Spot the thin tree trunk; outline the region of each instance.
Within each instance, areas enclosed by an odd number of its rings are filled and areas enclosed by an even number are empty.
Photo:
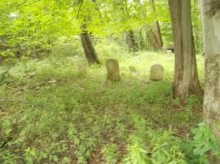
[[[138,44],[136,43],[135,34],[134,36],[134,31],[132,30],[130,30],[126,32],[126,40],[129,48],[129,52],[134,52],[138,51]]]
[[[150,43],[154,50],[156,50],[156,51],[161,49],[162,48],[159,42],[158,43],[158,39],[156,35],[156,34],[151,26],[147,26],[147,37]]]
[[[212,128],[217,137],[220,138],[220,30],[219,32],[220,26],[220,0],[202,0],[202,5],[203,27],[204,36],[205,58],[205,85],[204,108],[204,117],[206,121]],[[215,163],[219,163],[220,161],[219,161]]]
[[[146,47],[146,42],[142,33],[142,27],[139,31],[138,40],[139,45],[139,49],[142,50]]]
[[[145,26],[142,26],[138,32],[138,38],[136,39],[137,41],[139,51],[140,50],[142,50],[146,48],[147,47],[146,43],[147,45],[146,41],[146,37],[144,37],[146,31]],[[141,8],[142,5],[140,0],[134,0],[134,1],[139,9],[140,8]],[[146,11],[141,12],[143,13],[139,13],[145,15],[146,13]]]
[[[138,45],[136,41],[134,32],[131,28],[130,30],[126,31],[125,35],[129,50],[129,52],[134,52],[138,51]],[[128,10],[128,7],[127,0],[124,0],[124,5],[122,9],[124,10],[126,15],[129,17],[129,13],[130,14]]]
[[[187,97],[192,94],[194,94],[200,96],[203,94],[199,81],[195,54],[194,49],[193,37],[191,19],[191,1],[189,0],[169,0],[170,13],[171,15],[173,29],[174,37],[174,42],[175,64],[175,70],[174,75],[173,92],[174,98],[179,98],[182,104],[187,102]]]
[[[97,54],[91,40],[91,38],[89,34],[85,29],[80,35],[81,39],[82,46],[84,51],[84,53],[88,63],[91,65],[92,64],[100,64],[100,62],[97,56]]]
[[[154,27],[155,35],[157,39],[156,39],[158,44],[158,48],[159,46],[161,50],[163,47],[163,42],[161,32],[159,21],[156,21],[154,25]]]
[[[84,17],[85,21],[81,26],[82,33],[80,35],[81,41],[85,56],[87,60],[87,61],[90,65],[95,64],[100,64],[100,61],[99,60],[96,52],[92,42],[91,37],[88,31],[87,30],[87,21],[91,20],[90,19],[90,15],[89,17],[85,18]],[[81,5],[81,7],[84,2],[84,0],[79,0],[79,1]],[[91,2],[95,3],[97,1],[95,0],[91,0]],[[77,17],[79,18],[79,12]],[[95,9],[98,10],[98,8]]]
[[[162,38],[161,31],[160,27],[159,22],[157,19],[152,27],[148,25],[147,26],[147,36],[150,42],[150,43],[154,50],[161,50],[163,47],[163,42]],[[156,12],[155,3],[155,1],[153,0],[151,0],[151,3],[153,12]]]
[[[158,45],[160,48],[161,50],[163,46],[163,42],[161,32],[160,25],[158,20],[156,20],[156,22],[154,24],[154,30],[156,38]],[[156,12],[155,4],[155,0],[151,0],[153,11]]]

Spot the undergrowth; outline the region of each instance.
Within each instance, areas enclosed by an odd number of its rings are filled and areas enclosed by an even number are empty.
[[[116,83],[113,83],[106,80],[106,75],[105,66],[99,66],[88,67],[85,76],[80,76],[77,67],[77,63],[82,62],[81,58],[76,56],[52,57],[46,58],[42,60],[34,60],[19,62],[2,76],[7,68],[6,66],[1,66],[0,91],[0,123],[1,127],[0,136],[0,163],[102,163],[130,163],[134,164],[151,163],[155,164],[170,163],[208,163],[209,153],[219,155],[219,150],[217,142],[206,124],[200,124],[195,130],[189,131],[194,127],[202,120],[202,101],[200,98],[193,96],[189,98],[187,106],[181,106],[178,101],[172,99],[171,87],[172,77],[173,57],[168,54],[145,53],[135,56],[131,56],[126,59],[119,57],[122,80]],[[166,59],[165,70],[165,80],[158,82],[150,82],[148,73],[150,67],[155,61],[163,63]],[[137,75],[131,75],[128,68],[129,64],[137,67]],[[106,54],[109,49],[105,49]]]

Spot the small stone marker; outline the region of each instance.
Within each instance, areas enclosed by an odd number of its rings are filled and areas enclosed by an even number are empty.
[[[133,66],[129,66],[130,73],[136,73],[137,72],[135,67]]]
[[[162,81],[164,78],[164,67],[160,64],[155,64],[151,66],[150,73],[150,80],[155,81]]]
[[[85,77],[87,72],[86,69],[86,64],[78,63],[77,66],[78,72],[78,76],[81,77]]]
[[[119,64],[117,60],[113,59],[108,59],[106,62],[107,75],[107,79],[113,81],[119,81],[120,79],[120,75]]]
[[[130,75],[135,76],[137,75],[137,71],[135,67],[133,66],[129,66]]]

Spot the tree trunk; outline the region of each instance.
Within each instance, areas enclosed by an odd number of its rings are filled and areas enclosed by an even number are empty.
[[[81,41],[85,56],[89,65],[96,64],[100,64],[100,62],[98,58],[97,54],[93,45],[89,32],[87,30],[87,24],[90,19],[90,16],[89,16],[85,18],[84,19],[85,23],[82,23],[81,27],[82,33],[80,35]],[[80,5],[82,5],[84,2],[84,0],[79,0]],[[97,1],[95,0],[91,0],[91,2],[95,3]],[[78,18],[79,20],[79,12],[77,16]],[[98,10],[98,8],[95,9]]]
[[[151,45],[154,49],[155,50],[161,50],[163,46],[163,42],[162,38],[161,31],[160,27],[159,22],[160,21],[156,20],[153,26],[154,27],[152,27],[148,25],[147,28],[147,36],[149,40]],[[155,3],[155,1],[153,0],[151,0],[151,3],[153,12],[156,12]]]
[[[212,128],[217,137],[220,138],[220,29],[220,0],[202,0],[202,7],[203,27],[204,37],[205,59],[205,85],[204,108],[204,115],[205,119],[207,122]]]
[[[159,21],[156,21],[154,25],[154,27],[155,35],[157,39],[156,38],[159,47],[160,47],[161,50],[163,47],[163,42],[161,32]]]
[[[142,50],[146,47],[146,42],[143,35],[142,31],[142,27],[139,31],[138,39],[139,49]]]
[[[149,41],[151,46],[152,46],[154,50],[158,51],[158,50],[162,49],[161,44],[160,46],[160,41],[159,41],[156,33],[152,27],[147,25],[147,37]]]
[[[90,36],[88,32],[84,30],[80,35],[81,37],[81,41],[82,45],[85,55],[85,56],[87,60],[90,65],[93,64],[100,64],[100,62],[98,58],[94,47],[91,40]]]
[[[125,35],[129,50],[129,52],[134,52],[138,51],[138,45],[136,41],[134,31],[132,29],[128,29],[130,30],[126,31]],[[127,17],[131,16],[130,15],[128,8],[128,5],[127,0],[124,0],[124,6],[122,6],[121,10],[125,10],[124,11]]]
[[[153,27],[155,35],[157,41],[158,47],[160,47],[161,50],[163,46],[163,42],[161,32],[160,25],[158,20],[156,20],[156,22],[154,24],[154,29]],[[153,11],[156,12],[155,4],[155,0],[151,0]]]
[[[134,32],[133,30],[130,30],[126,32],[126,40],[129,48],[129,52],[134,52],[138,51],[138,44],[136,42]]]
[[[204,93],[203,92],[200,86],[200,82],[199,81],[196,60],[196,58],[194,50],[193,35],[192,31],[191,12],[191,1],[189,0],[169,0],[169,5],[172,22],[173,31],[174,35],[174,42],[175,64],[175,70],[174,75],[173,92],[174,98],[179,98],[181,103],[185,103],[187,102],[187,98],[190,94],[194,94],[200,96]]]

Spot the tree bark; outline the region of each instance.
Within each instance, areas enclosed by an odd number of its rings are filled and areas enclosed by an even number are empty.
[[[136,41],[134,31],[131,29],[129,29],[129,30],[125,32],[126,41],[128,45],[129,51],[130,52],[134,52],[138,51],[138,45]],[[123,9],[127,17],[131,16],[130,15],[128,8],[128,5],[127,0],[124,0],[124,4],[121,8],[122,11]]]
[[[158,45],[160,48],[161,50],[163,46],[163,42],[161,32],[160,25],[158,20],[156,20],[154,24],[154,29],[153,27],[155,34]],[[153,11],[156,12],[155,4],[155,0],[151,0]]]
[[[147,36],[153,49],[157,51],[157,50],[161,50],[163,47],[163,42],[161,32],[160,25],[158,20],[156,20],[153,26],[151,26],[147,25]],[[155,0],[151,0],[151,3],[153,12],[156,12],[155,4]]]
[[[85,56],[89,65],[96,64],[100,64],[100,61],[99,60],[96,52],[92,42],[91,37],[87,29],[87,24],[90,19],[90,16],[86,17],[88,18],[84,18],[85,23],[82,23],[81,27],[82,33],[80,35],[81,41]],[[80,6],[81,4],[81,7],[84,2],[84,0],[79,0]],[[97,1],[95,0],[91,0],[91,2],[95,3]],[[79,12],[77,17],[79,18]],[[98,10],[98,8],[95,9]]]
[[[163,47],[163,42],[161,32],[159,21],[156,21],[154,25],[155,37],[156,35],[158,45],[160,48],[161,50]]]
[[[161,44],[160,46],[160,41],[158,39],[157,35],[155,31],[151,26],[147,25],[147,37],[149,41],[151,46],[152,46],[154,50],[158,51],[158,50],[162,49]]]
[[[139,31],[138,40],[139,45],[139,49],[142,50],[146,47],[146,39],[145,41],[142,31],[142,27]],[[145,31],[144,30],[144,32],[145,32]]]
[[[90,65],[95,64],[100,64],[100,62],[97,56],[97,54],[91,40],[91,38],[88,32],[84,30],[80,35],[81,39],[82,46],[85,54],[85,56],[87,60],[87,61]]]
[[[206,121],[212,128],[217,137],[220,138],[220,30],[219,32],[220,26],[220,0],[202,0],[202,6],[203,28],[204,35],[205,61],[205,83],[204,106],[204,117]]]
[[[138,44],[136,43],[135,34],[134,36],[134,31],[132,30],[130,30],[126,32],[126,40],[128,45],[129,51],[130,52],[137,52],[138,50]]]
[[[191,1],[189,0],[169,0],[169,5],[171,17],[174,36],[174,42],[175,64],[174,78],[173,89],[173,94],[174,98],[179,98],[181,103],[185,103],[187,102],[187,98],[190,94],[194,94],[200,96],[204,93],[203,92],[200,85],[197,68],[195,52],[194,51],[194,47],[192,27],[191,16]]]

